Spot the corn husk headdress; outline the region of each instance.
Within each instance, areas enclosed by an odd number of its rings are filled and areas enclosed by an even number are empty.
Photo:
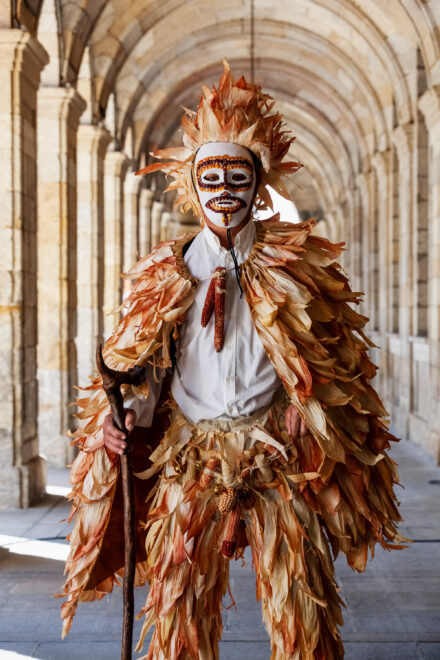
[[[270,187],[289,200],[289,195],[282,178],[297,171],[303,165],[296,161],[282,162],[295,139],[285,127],[282,115],[277,112],[272,112],[275,102],[270,95],[262,92],[261,86],[246,82],[244,76],[235,82],[227,61],[223,59],[224,71],[217,90],[214,85],[212,90],[205,86],[196,112],[186,109],[181,121],[184,130],[183,147],[160,149],[152,152],[152,156],[162,159],[167,159],[167,162],[150,164],[135,174],[148,174],[159,170],[175,179],[166,189],[179,191],[175,203],[185,214],[190,208],[196,216],[202,217],[202,212],[192,178],[192,167],[195,156],[199,148],[207,142],[233,142],[249,149],[261,162],[260,182],[255,203],[257,210],[273,208],[269,188]]]

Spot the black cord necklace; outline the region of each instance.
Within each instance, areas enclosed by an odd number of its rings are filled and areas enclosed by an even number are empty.
[[[240,290],[240,298],[242,298],[243,290],[241,285],[241,281],[240,268],[238,264],[231,236],[231,229],[227,227],[227,232],[228,248],[231,254],[233,260],[236,277],[238,286]]]

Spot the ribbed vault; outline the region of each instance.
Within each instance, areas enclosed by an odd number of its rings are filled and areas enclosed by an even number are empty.
[[[347,188],[352,187],[357,172],[365,167],[376,150],[386,148],[396,121],[409,121],[414,111],[410,99],[411,80],[406,76],[403,64],[376,22],[352,2],[336,2],[329,10],[328,3],[302,1],[295,3],[294,16],[289,2],[279,2],[275,8],[268,2],[258,2],[255,22],[256,74],[266,89],[283,102],[283,109],[298,134],[298,149],[304,153],[321,205],[328,209],[338,204]],[[138,163],[143,152],[164,144],[166,137],[174,133],[181,113],[180,104],[194,107],[202,81],[209,84],[218,79],[220,61],[226,53],[233,53],[233,68],[247,73],[249,69],[249,5],[245,3],[238,7],[234,2],[211,3],[197,2],[187,3],[149,3],[138,8],[134,5],[129,9],[120,2],[107,3],[97,21],[89,42],[94,64],[94,84],[97,110],[104,114],[109,95],[114,93],[117,107],[116,131],[123,145],[127,129],[134,129],[134,154]],[[169,29],[170,22],[179,26],[178,33]],[[406,20],[406,33],[410,33],[410,23]]]
[[[431,79],[437,76],[438,43],[430,29],[436,8],[415,0],[384,5],[378,1],[336,0],[332,3],[316,0],[297,0],[293,11],[291,1],[282,0],[275,5],[265,0],[258,0],[255,7],[254,37],[256,46],[255,72],[259,82],[280,101],[298,138],[298,152],[304,153],[310,181],[315,183],[317,203],[327,209],[339,204],[347,189],[353,188],[357,173],[368,168],[375,151],[390,148],[392,131],[397,123],[409,123],[417,111],[412,100],[416,82],[414,62],[419,53]],[[176,0],[126,3],[122,0],[56,3],[62,20],[60,80],[76,84],[85,50],[90,53],[90,75],[92,112],[97,121],[106,115],[109,99],[113,99],[115,111],[106,124],[114,133],[118,145],[127,144],[127,130],[133,135],[133,156],[138,164],[152,148],[164,145],[176,131],[181,113],[180,105],[194,107],[202,83],[211,84],[218,78],[222,56],[228,55],[235,71],[250,74],[250,2],[195,0],[187,3]]]

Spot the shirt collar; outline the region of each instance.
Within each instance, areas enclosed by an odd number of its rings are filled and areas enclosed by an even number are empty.
[[[247,259],[250,253],[255,240],[256,230],[254,221],[251,219],[240,231],[235,238],[234,249],[237,257],[237,261],[241,263]],[[205,239],[210,248],[218,255],[226,254],[229,251],[221,245],[218,237],[206,224],[202,231]]]

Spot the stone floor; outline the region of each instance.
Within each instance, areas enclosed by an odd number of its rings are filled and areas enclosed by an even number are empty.
[[[400,528],[402,533],[416,540],[406,551],[387,552],[380,548],[364,574],[353,573],[341,557],[336,561],[338,579],[347,608],[344,613],[345,624],[343,631],[347,660],[393,660],[440,659],[440,467],[435,467],[433,460],[413,445],[403,441],[392,449],[392,456],[398,463],[404,489],[398,488],[404,522]],[[0,659],[18,660],[29,657],[45,660],[77,660],[89,657],[98,660],[119,659],[121,590],[99,603],[81,603],[70,636],[64,641],[60,640],[59,601],[51,597],[62,585],[63,557],[66,551],[64,537],[68,531],[68,524],[59,521],[67,516],[67,508],[61,494],[67,482],[66,472],[49,473],[48,495],[40,504],[30,509],[0,512]],[[231,660],[264,660],[270,658],[270,648],[261,620],[259,604],[255,602],[254,579],[250,567],[232,564],[231,589],[237,603],[237,612],[233,608],[224,611],[224,634],[221,646],[221,658]],[[136,606],[141,607],[145,596],[144,590],[136,590]],[[137,621],[135,638],[140,627]]]

